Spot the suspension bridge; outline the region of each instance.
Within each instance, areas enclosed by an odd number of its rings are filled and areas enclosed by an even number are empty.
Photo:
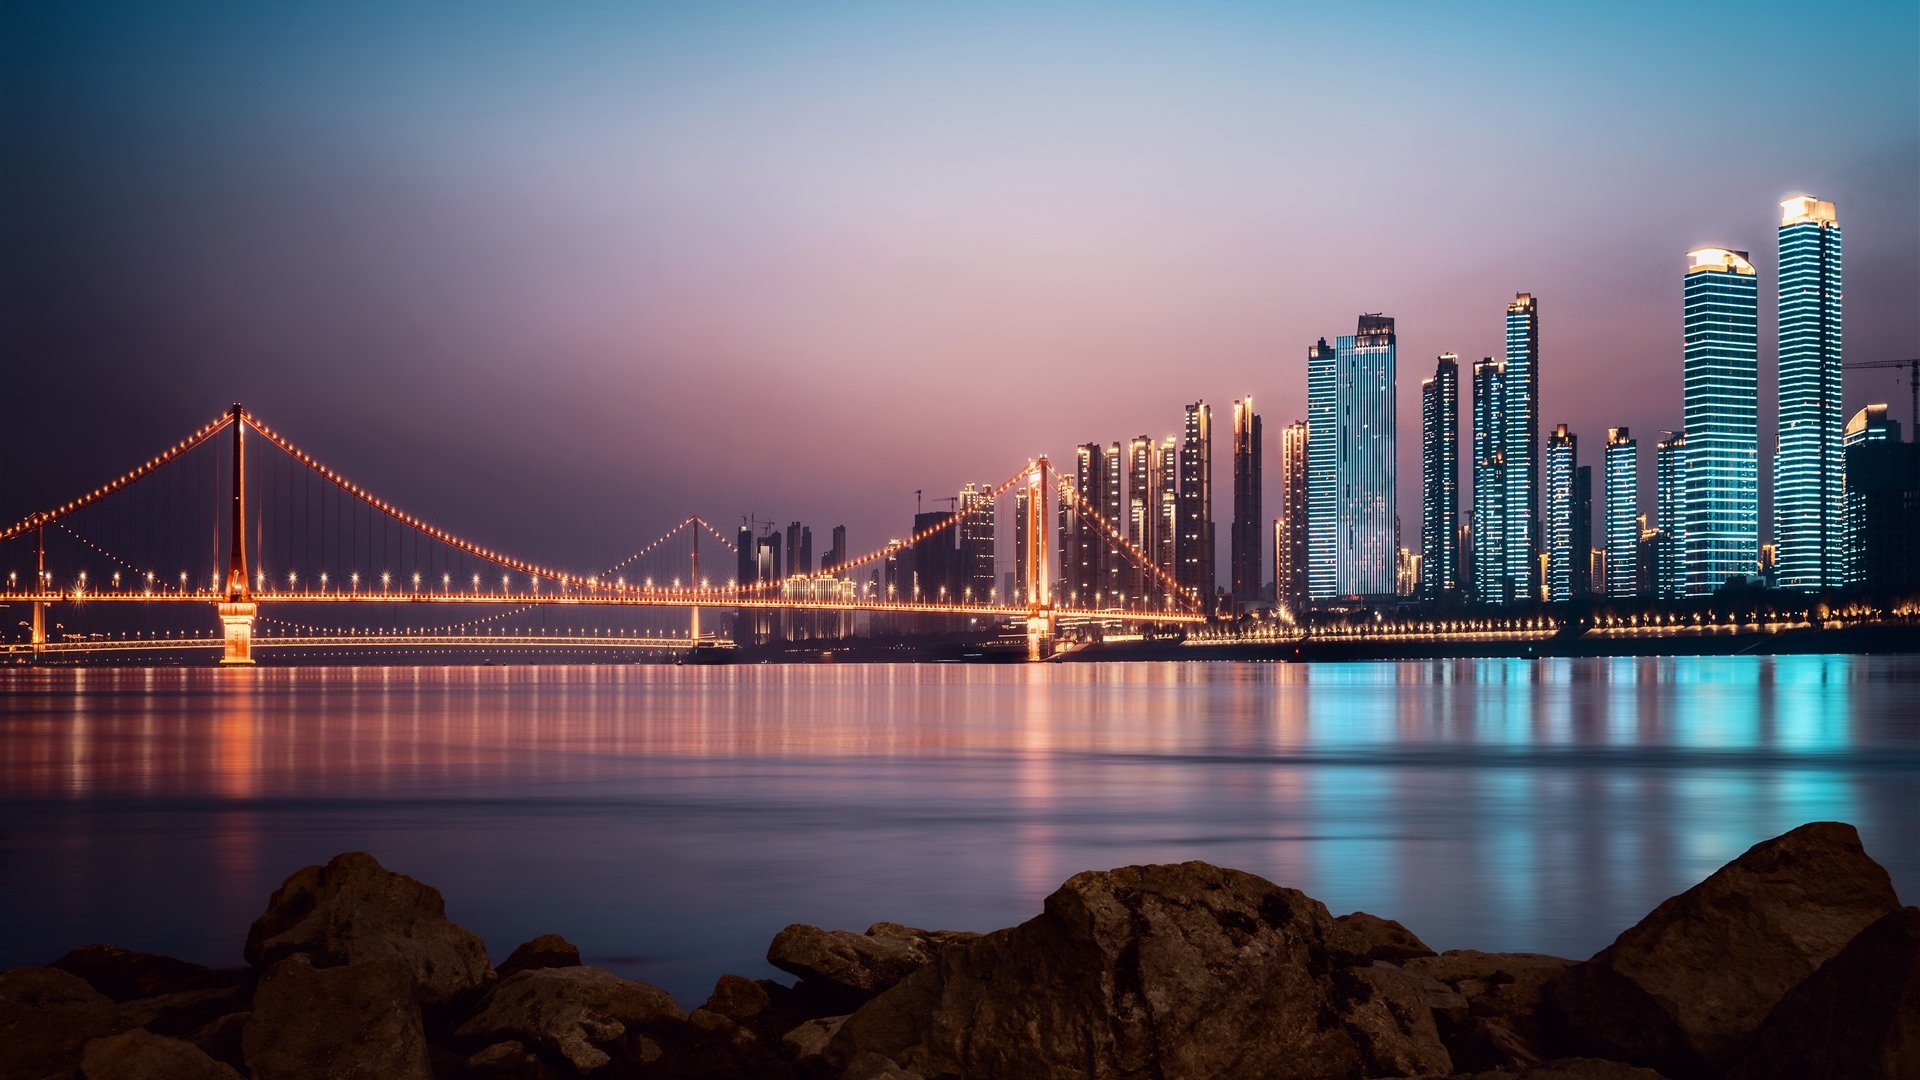
[[[696,514],[603,572],[582,573],[487,546],[427,522],[321,462],[237,403],[219,417],[108,483],[0,530],[0,566],[9,566],[0,604],[30,609],[23,639],[3,646],[14,658],[218,649],[222,665],[252,665],[256,649],[478,648],[661,652],[719,640],[701,633],[700,611],[832,613],[968,617],[1024,627],[1030,660],[1050,656],[1062,622],[1099,620],[1143,627],[1204,623],[1209,599],[1182,587],[1054,471],[1045,457],[1030,460],[986,494],[926,529],[838,563],[827,573],[720,585],[703,578],[698,565],[703,534],[731,553],[736,545]],[[930,595],[854,580],[855,572],[935,541],[1014,492],[1024,543],[1016,595],[943,588]],[[1063,597],[1055,587],[1048,541],[1057,497],[1062,518],[1099,540],[1129,568],[1136,592]],[[62,634],[61,611],[97,610],[96,605],[143,605],[156,610],[200,609],[210,617],[193,629]],[[507,624],[511,615],[672,608],[688,612],[685,633],[613,627],[532,630]],[[434,609],[457,617],[434,626],[342,626],[338,617],[305,622],[262,613],[336,611],[404,604],[411,623]],[[646,558],[679,557],[684,534],[687,576],[641,574]]]

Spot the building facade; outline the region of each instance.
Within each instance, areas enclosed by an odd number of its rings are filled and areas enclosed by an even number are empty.
[[[984,484],[967,484],[959,491],[957,508],[963,516],[958,524],[960,557],[962,565],[961,586],[963,599],[985,601],[997,595],[995,575],[996,561],[995,539],[996,529],[994,501],[990,498],[991,487]]]
[[[1683,513],[1687,595],[1708,595],[1733,578],[1758,573],[1759,549],[1757,306],[1757,276],[1745,253],[1722,248],[1701,248],[1687,253],[1692,262],[1684,277],[1684,405],[1686,506]]]
[[[1261,419],[1253,410],[1253,399],[1249,396],[1233,403],[1233,516],[1230,539],[1230,571],[1232,596],[1236,605],[1251,604],[1263,598],[1265,566],[1263,555],[1265,521],[1262,505],[1262,442]]]
[[[1593,471],[1591,465],[1577,465],[1574,474],[1572,541],[1574,555],[1573,578],[1573,592],[1576,597],[1588,596],[1596,591],[1592,575],[1593,553],[1592,513],[1593,509],[1592,480]]]
[[[1457,528],[1459,520],[1459,384],[1458,357],[1451,352],[1438,356],[1434,375],[1422,382],[1422,507],[1420,596],[1427,600],[1441,600],[1459,591],[1458,573]]]
[[[1656,514],[1661,533],[1656,550],[1655,595],[1668,601],[1687,596],[1685,551],[1686,499],[1686,432],[1668,432],[1656,446]]]
[[[1308,566],[1309,596],[1316,601],[1338,597],[1336,538],[1338,533],[1339,379],[1336,349],[1323,338],[1308,349]]]
[[[1630,598],[1638,593],[1638,549],[1640,538],[1637,485],[1638,475],[1637,444],[1625,427],[1609,429],[1604,458],[1606,515],[1605,528],[1606,593],[1609,597]]]
[[[1778,441],[1774,464],[1773,510],[1777,584],[1782,588],[1808,590],[1841,586],[1845,578],[1842,423],[1841,232],[1833,204],[1806,196],[1784,200],[1779,230],[1778,331]]]
[[[1276,601],[1291,611],[1299,610],[1309,598],[1308,573],[1309,496],[1308,477],[1309,428],[1306,421],[1298,421],[1283,428],[1281,447],[1281,512],[1275,523],[1275,573]]]
[[[1899,424],[1889,418],[1884,404],[1860,409],[1843,431],[1843,451],[1845,459],[1845,549],[1849,554],[1847,573],[1849,583],[1883,596],[1911,596],[1920,593],[1920,442],[1901,440]]]
[[[1203,401],[1186,406],[1183,441],[1179,453],[1177,580],[1181,586],[1203,602],[1208,610],[1212,610],[1216,590],[1215,541],[1212,515],[1211,410]]]
[[[1547,568],[1545,587],[1546,599],[1555,602],[1569,601],[1575,597],[1575,563],[1584,561],[1586,553],[1575,547],[1575,480],[1577,468],[1577,438],[1565,424],[1559,424],[1549,436],[1545,447],[1546,509],[1543,524],[1546,542]]]
[[[1507,489],[1505,501],[1506,527],[1505,547],[1506,573],[1515,599],[1536,599],[1540,595],[1538,558],[1543,546],[1539,502],[1542,491],[1539,382],[1539,315],[1536,297],[1520,292],[1507,307],[1505,329],[1504,419],[1505,445],[1504,473]]]
[[[1355,335],[1337,339],[1338,395],[1336,479],[1335,586],[1337,596],[1390,597],[1395,594],[1397,552],[1396,463],[1396,332],[1393,318],[1377,314],[1360,315]]]
[[[1507,529],[1506,498],[1510,490],[1505,477],[1506,432],[1505,427],[1505,362],[1488,356],[1473,366],[1472,526],[1474,547],[1472,587],[1475,601],[1487,604],[1505,604],[1515,600],[1506,553]]]

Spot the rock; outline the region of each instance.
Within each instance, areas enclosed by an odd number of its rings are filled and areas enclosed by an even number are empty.
[[[1444,990],[1428,990],[1442,1036],[1457,1069],[1490,1069],[1533,1066],[1555,1055],[1550,1033],[1540,1016],[1546,986],[1576,962],[1563,958],[1533,953],[1490,953],[1473,950],[1452,950],[1435,956],[1408,960],[1403,966],[1409,973],[1432,980]]]
[[[825,1065],[827,1046],[848,1017],[840,1016],[807,1021],[783,1035],[779,1043],[788,1057],[803,1068]]]
[[[134,999],[121,1004],[116,1011],[125,1028],[139,1027],[156,1034],[172,1037],[183,1037],[226,1015],[246,1010],[249,1006],[251,987],[235,985],[210,989],[191,990]]]
[[[584,1074],[616,1062],[657,1061],[662,1049],[656,1037],[663,1028],[684,1024],[686,1016],[667,994],[652,985],[624,980],[599,967],[586,966],[524,970],[495,985],[481,1010],[456,1030],[455,1040],[477,1048],[515,1040]]]
[[[246,972],[239,970],[220,971],[170,957],[132,951],[111,945],[91,945],[68,952],[49,966],[79,976],[116,1003],[152,996],[236,985],[245,979]]]
[[[1710,1076],[1725,1068],[1786,992],[1843,949],[1861,930],[1899,907],[1887,872],[1866,855],[1852,825],[1819,821],[1758,844],[1690,890],[1669,899],[1589,961],[1571,967],[1549,986],[1549,1004],[1572,1053],[1651,1066],[1674,1077]]]
[[[1434,952],[1401,923],[1360,911],[1336,918],[1336,946],[1368,959],[1398,963],[1410,959],[1435,956]]]
[[[826,930],[803,924],[789,925],[776,936],[768,949],[767,962],[816,986],[842,996],[849,1007],[895,985],[925,965],[947,944],[978,939],[978,934],[950,931],[928,931],[883,921],[870,927],[865,934]]]
[[[374,960],[333,967],[314,967],[304,953],[279,961],[266,971],[255,990],[253,1009],[242,1034],[243,1057],[253,1079],[369,1077],[428,1080],[431,1074],[421,1011],[406,975],[390,964]]]
[[[77,975],[53,968],[16,968],[0,974],[0,1080],[39,1080],[48,1076],[71,1075],[78,1064],[85,1044],[91,1039],[114,1034],[125,1028],[112,1001]]]
[[[663,1063],[656,1075],[718,1080],[725,1078],[787,1080],[793,1076],[793,1067],[777,1056],[750,1031],[722,1015],[703,1009],[697,1009],[688,1016],[686,1036],[663,1044]]]
[[[111,1036],[94,1039],[85,1046],[80,1073],[83,1080],[240,1080],[240,1074],[227,1065],[214,1060],[191,1043],[137,1029]]]
[[[1602,1059],[1580,1058],[1555,1059],[1532,1067],[1502,1069],[1457,1075],[1450,1080],[1667,1080],[1655,1070]]]
[[[447,919],[440,892],[407,876],[385,870],[370,854],[348,853],[334,857],[325,867],[307,867],[294,873],[271,897],[266,911],[252,924],[245,947],[246,960],[256,968],[267,968],[290,956],[305,955],[317,968],[374,961],[388,964],[406,976],[421,1004],[438,1009],[481,989],[493,979],[482,940]]]
[[[876,1053],[864,1052],[854,1058],[841,1075],[841,1080],[924,1080],[922,1073],[902,1068],[890,1059]]]
[[[491,1045],[469,1056],[462,1065],[465,1075],[476,1080],[546,1080],[563,1075],[518,1041],[508,1041]]]
[[[1336,926],[1323,904],[1245,873],[1192,862],[1079,874],[1046,899],[1043,913],[1019,926],[941,950],[933,962],[854,1012],[829,1043],[828,1060],[848,1068],[866,1052],[926,1076],[1064,1078],[1090,1075],[1293,1078],[1380,1074],[1392,1071],[1405,1048],[1379,1044],[1390,1030],[1414,1041],[1394,1012],[1421,1000],[1421,986],[1361,975],[1364,963],[1330,945]],[[1437,1072],[1452,1071],[1435,1055]]]
[[[182,1037],[212,1058],[237,1069],[245,1069],[243,1038],[245,1026],[252,1016],[250,1011],[225,1015]]]
[[[1450,1073],[1454,1067],[1449,1053],[1441,1039],[1434,1014],[1428,1006],[1425,981],[1389,963],[1380,962],[1335,973],[1335,987],[1341,987],[1349,977],[1365,986],[1358,999],[1379,1007],[1350,1010],[1348,1027],[1361,1042],[1372,1075],[1415,1076]]]
[[[751,1031],[767,1046],[778,1046],[782,1036],[804,1022],[830,1015],[844,1016],[846,1011],[836,1014],[831,1012],[831,1004],[840,1000],[838,995],[823,996],[788,987],[768,979],[750,980],[734,975],[722,975],[703,1008],[727,1017]]]
[[[1907,907],[1886,916],[1862,931],[1847,947],[1787,993],[1763,1023],[1741,1060],[1727,1075],[1736,1080],[1774,1080],[1778,1078],[1853,1078],[1879,1080],[1920,1077],[1920,908]]]
[[[519,971],[547,968],[580,966],[582,962],[578,948],[558,934],[545,934],[519,945],[497,970],[497,977],[502,980]]]

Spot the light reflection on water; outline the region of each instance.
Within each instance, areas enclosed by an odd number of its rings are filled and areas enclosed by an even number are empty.
[[[1244,868],[1324,899],[1337,913],[1358,908],[1401,919],[1434,945],[1589,955],[1656,904],[1760,839],[1812,819],[1852,820],[1909,903],[1920,895],[1920,658],[1820,657],[1436,661],[1339,665],[1177,664],[950,667],[149,669],[0,672],[0,967],[45,961],[95,939],[217,963],[237,963],[247,924],[289,871],[358,848],[443,889],[451,916],[485,936],[496,959],[533,934],[560,931],[594,960],[698,1002],[721,971],[764,975],[764,944],[790,920],[857,929],[879,919],[982,931],[1026,919],[1064,878],[1082,869],[1197,858]]]

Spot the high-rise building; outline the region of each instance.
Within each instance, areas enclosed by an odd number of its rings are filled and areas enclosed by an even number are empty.
[[[755,584],[757,580],[757,561],[755,553],[754,538],[749,525],[743,524],[738,532],[736,545],[737,569],[736,582],[743,587]]]
[[[1013,520],[1014,540],[1013,544],[1015,568],[1012,587],[1012,603],[1025,605],[1032,601],[1028,576],[1029,546],[1028,521],[1031,496],[1027,484],[1016,485],[1014,497],[1014,513]]]
[[[1126,537],[1149,563],[1155,560],[1159,494],[1158,446],[1150,436],[1140,435],[1130,440],[1127,449],[1127,514],[1125,523]],[[1127,576],[1127,594],[1131,597],[1145,597],[1156,583],[1151,576],[1130,563]]]
[[[1336,537],[1338,533],[1339,381],[1336,349],[1323,338],[1308,349],[1308,573],[1310,599],[1324,600],[1338,597]]]
[[[1539,507],[1541,488],[1539,421],[1539,316],[1537,300],[1529,293],[1519,293],[1507,307],[1505,329],[1505,422],[1506,539],[1505,544],[1506,574],[1516,599],[1536,599],[1540,595],[1537,553],[1542,550],[1542,532]]]
[[[1420,596],[1430,601],[1444,598],[1459,589],[1456,532],[1459,516],[1458,410],[1459,406],[1458,355],[1446,352],[1437,358],[1435,374],[1422,382],[1422,567]]]
[[[822,574],[834,573],[841,574],[840,567],[847,561],[846,526],[838,525],[833,528],[831,546],[822,559],[820,569]]]
[[[1261,419],[1253,410],[1252,397],[1233,402],[1233,490],[1234,512],[1230,542],[1231,589],[1235,604],[1252,603],[1262,598],[1265,569],[1263,550],[1265,521],[1262,506],[1262,442]]]
[[[1106,590],[1107,544],[1100,530],[1085,516],[1063,499],[1060,514],[1060,544],[1062,556],[1061,586],[1069,602],[1081,606],[1096,606],[1096,598]],[[1088,443],[1077,447],[1073,492],[1082,507],[1102,514],[1108,501],[1106,487],[1110,471],[1105,447],[1098,443]]]
[[[1276,520],[1275,576],[1276,601],[1291,611],[1298,611],[1308,599],[1308,456],[1309,430],[1306,421],[1298,421],[1283,428],[1281,447],[1281,498],[1280,515]]]
[[[914,519],[912,536],[920,537],[909,546],[908,556],[901,568],[903,576],[897,582],[900,597],[918,602],[946,602],[959,599],[962,588],[962,562],[953,524],[954,511],[918,512]]]
[[[962,565],[961,587],[963,598],[984,601],[995,594],[995,505],[990,496],[992,488],[984,484],[967,484],[959,491],[957,509],[965,515],[958,524],[960,557]]]
[[[778,582],[784,578],[782,559],[782,546],[781,537],[778,532],[769,532],[769,534],[758,538],[754,547],[756,560],[755,579],[759,582]]]
[[[1472,517],[1474,544],[1472,593],[1479,603],[1506,604],[1517,599],[1505,550],[1508,538],[1506,500],[1510,490],[1505,474],[1506,434],[1505,362],[1488,356],[1473,366],[1472,451],[1473,485]]]
[[[1096,530],[1100,562],[1098,598],[1103,606],[1118,606],[1123,595],[1131,595],[1129,575],[1131,564],[1113,538],[1125,535],[1126,490],[1125,485],[1127,461],[1120,442],[1108,444],[1105,455],[1100,504],[1096,507],[1108,528]]]
[[[1845,532],[1849,582],[1882,595],[1910,595],[1920,589],[1920,441],[1901,441],[1899,424],[1888,417],[1886,404],[1876,404],[1860,410],[1844,428],[1845,486]]]
[[[1627,428],[1610,428],[1604,457],[1606,516],[1606,590],[1609,597],[1633,597],[1638,592],[1637,569],[1640,526],[1637,489],[1638,469],[1636,440],[1632,439]]]
[[[1575,564],[1585,559],[1585,552],[1575,546],[1575,483],[1577,468],[1577,436],[1571,432],[1566,424],[1559,424],[1548,437],[1545,451],[1546,510],[1543,524],[1546,542],[1547,568],[1545,587],[1546,599],[1555,602],[1569,601],[1576,595]]]
[[[1572,538],[1573,564],[1573,592],[1576,597],[1584,597],[1597,591],[1591,573],[1593,540],[1592,521],[1592,466],[1579,464],[1575,469],[1574,482]]]
[[[1703,247],[1687,253],[1692,263],[1684,278],[1685,378],[1684,428],[1686,432],[1684,538],[1688,596],[1710,594],[1732,578],[1757,573],[1759,552],[1757,396],[1757,278],[1745,252]]]
[[[1179,461],[1177,581],[1212,611],[1217,581],[1211,489],[1211,408],[1202,401],[1185,407],[1185,436],[1179,452]]]
[[[1686,525],[1686,432],[1670,432],[1656,445],[1656,512],[1661,535],[1656,547],[1655,594],[1662,599],[1671,600],[1686,597],[1685,529]]]
[[[1395,488],[1396,434],[1396,336],[1394,319],[1377,314],[1361,314],[1355,335],[1338,337],[1336,348],[1338,405],[1335,471],[1337,496],[1334,544],[1336,595],[1366,597],[1394,596],[1397,550]]]
[[[789,524],[786,531],[785,548],[787,563],[787,572],[788,576],[809,573],[811,569],[804,565],[802,559],[802,522],[794,521]]]
[[[1176,438],[1170,435],[1160,444],[1156,466],[1159,474],[1158,493],[1158,524],[1155,535],[1155,547],[1151,555],[1152,561],[1169,580],[1178,581],[1179,563],[1178,557],[1179,505],[1178,489],[1179,473],[1179,457]]]
[[[1776,583],[1783,588],[1812,590],[1844,584],[1842,406],[1842,236],[1833,203],[1802,196],[1783,200],[1779,231],[1778,364],[1778,441],[1774,464],[1773,512],[1777,562]]]

